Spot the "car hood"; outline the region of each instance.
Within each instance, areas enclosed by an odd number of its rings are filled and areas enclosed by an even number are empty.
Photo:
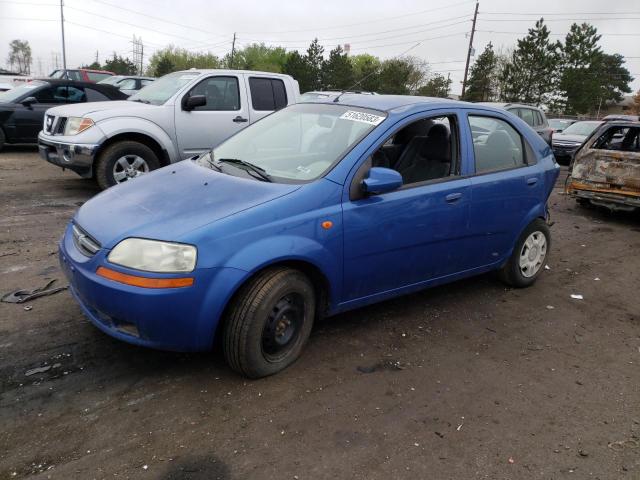
[[[585,140],[586,136],[582,135],[557,133],[553,135],[552,143],[555,143],[556,141],[561,142],[581,144]]]
[[[58,116],[71,116],[80,117],[87,116],[95,121],[107,116],[111,118],[115,116],[124,115],[138,115],[139,113],[158,109],[158,106],[125,100],[114,100],[116,101],[93,102],[72,104],[51,108],[47,113]]]
[[[228,175],[200,166],[188,159],[177,164],[168,166],[134,180],[108,189],[87,202],[76,213],[74,221],[104,247],[109,249],[126,237],[136,237],[175,241],[179,241],[183,235],[195,229],[288,194],[298,189],[301,185],[270,183]]]

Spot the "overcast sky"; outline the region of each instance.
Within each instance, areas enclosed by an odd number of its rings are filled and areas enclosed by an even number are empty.
[[[384,58],[394,57],[410,49],[408,53],[429,63],[432,71],[451,75],[453,93],[459,93],[475,1],[437,0],[314,0],[246,0],[224,1],[189,0],[65,0],[65,25],[68,67],[74,67],[94,61],[97,51],[101,62],[113,52],[130,56],[132,35],[143,38],[145,61],[156,49],[172,44],[195,51],[208,50],[221,56],[230,51],[234,31],[238,46],[260,41],[303,51],[314,37],[318,37],[328,50],[339,44],[351,44],[351,54],[368,53]],[[497,49],[512,47],[538,17],[544,16],[555,38],[563,38],[572,22],[589,21],[602,33],[601,46],[605,52],[623,54],[627,59],[627,66],[635,78],[632,86],[635,92],[640,88],[640,0],[617,0],[613,2],[598,0],[538,0],[534,1],[502,0],[481,0],[474,46],[478,55],[490,40]],[[53,70],[56,54],[61,65],[60,9],[57,0],[0,0],[0,66],[6,63],[9,42],[15,38],[28,40],[32,48],[34,74],[45,74]]]

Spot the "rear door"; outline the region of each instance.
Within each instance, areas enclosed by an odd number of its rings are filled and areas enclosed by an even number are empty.
[[[249,123],[249,112],[245,87],[242,77],[237,75],[226,74],[206,77],[184,94],[181,100],[175,103],[175,125],[177,141],[182,158],[186,158],[213,148],[235,133],[246,127]],[[191,111],[184,110],[182,105],[187,96],[202,95],[206,97],[206,104]]]
[[[249,93],[250,100],[249,104],[250,116],[252,123],[279,109],[286,107],[288,103],[288,95],[285,82],[281,78],[258,75],[247,75],[245,78],[247,89]]]
[[[533,151],[525,139],[511,123],[507,116],[479,111],[469,111],[467,116],[468,140],[472,146],[474,173],[471,177],[472,200],[470,209],[469,234],[473,241],[474,248],[470,252],[469,264],[473,267],[480,267],[495,263],[505,258],[512,248],[529,213],[545,199],[543,172],[541,167],[537,165]],[[482,134],[472,134],[481,129]]]

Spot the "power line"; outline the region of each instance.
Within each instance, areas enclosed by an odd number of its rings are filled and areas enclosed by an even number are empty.
[[[545,19],[545,22],[574,21],[593,21],[616,20],[640,20],[640,17],[597,17],[595,18],[557,18]],[[486,18],[482,20],[485,22],[529,22],[533,21],[529,18],[527,19],[515,19],[511,18],[505,19],[486,19]]]
[[[443,38],[447,38],[460,35],[468,33],[465,31],[461,31],[463,32],[458,32],[450,34],[438,36],[416,40],[383,45],[375,45],[355,48],[351,48],[351,50],[359,50],[375,48],[382,48],[386,47],[404,45],[415,42],[415,41],[422,42],[439,39]]]
[[[483,33],[502,34],[527,35],[528,32],[504,31],[486,30],[477,30],[475,31]],[[604,33],[598,32],[598,35],[605,36],[640,36],[640,33]],[[557,36],[566,36],[566,33],[551,33],[550,31],[550,35]]]
[[[480,14],[487,15],[506,15],[527,16],[525,15],[534,16],[552,16],[575,15],[640,15],[640,12],[574,12],[558,13],[560,12],[552,13],[527,13],[505,12],[482,12],[481,10]]]

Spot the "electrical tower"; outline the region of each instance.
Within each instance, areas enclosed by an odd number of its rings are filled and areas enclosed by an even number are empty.
[[[132,50],[133,62],[135,65],[139,75],[142,75],[143,73],[144,51],[142,39],[137,37],[134,34],[132,42]]]

